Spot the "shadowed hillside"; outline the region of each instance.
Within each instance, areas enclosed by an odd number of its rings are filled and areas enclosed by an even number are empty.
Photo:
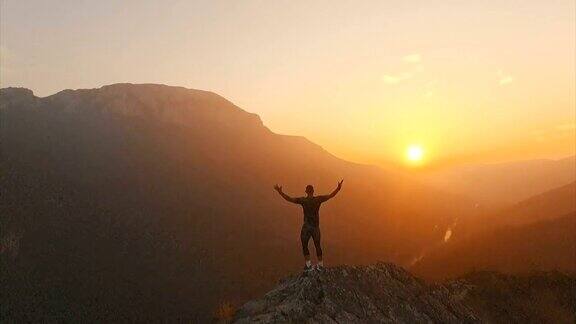
[[[431,249],[409,269],[425,277],[437,279],[457,276],[473,270],[493,270],[511,273],[518,273],[536,270],[546,271],[553,270],[576,272],[576,202],[576,182],[530,198],[500,212],[475,218],[465,219],[454,227],[452,239]]]
[[[309,182],[315,185],[319,193],[328,192],[341,177],[347,180],[342,194],[323,209],[321,219],[328,263],[368,263],[380,258],[407,264],[423,247],[440,240],[455,216],[471,209],[469,203],[414,183],[400,173],[342,161],[304,138],[274,134],[264,126],[258,116],[245,112],[220,96],[209,92],[157,85],[118,84],[90,90],[66,90],[46,98],[37,98],[27,89],[1,89],[1,181],[0,196],[3,305],[1,317],[19,320],[38,321],[43,319],[88,320],[205,320],[220,301],[227,300],[237,303],[269,288],[273,282],[301,265],[298,235],[302,217],[298,208],[288,206],[272,190],[273,183],[281,183],[289,194],[298,195]]]
[[[542,220],[551,219],[571,212],[576,211],[576,181],[566,185],[535,196],[514,205],[500,214],[500,223],[514,225],[520,225]]]
[[[515,226],[528,224],[540,221],[552,220],[566,215],[572,212],[576,211],[576,182],[571,183],[534,196],[510,206],[498,209],[491,212],[485,211],[475,214],[465,214],[458,218],[451,230],[453,239],[458,239],[484,232],[493,230],[505,226]]]
[[[574,234],[576,230],[576,211],[562,217],[520,226],[505,226],[498,229],[481,233],[459,240],[451,241],[431,251],[426,255],[410,269],[415,273],[424,277],[438,279],[454,277],[473,270],[492,270],[510,273],[520,273],[537,270],[543,271],[558,270],[572,272],[576,272],[576,238]]]

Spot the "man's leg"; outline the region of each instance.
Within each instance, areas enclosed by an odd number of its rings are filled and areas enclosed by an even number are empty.
[[[307,226],[303,226],[301,232],[301,241],[303,253],[306,265],[306,267],[311,267],[310,254],[308,247],[308,243],[312,234],[308,227]]]
[[[323,254],[321,246],[321,234],[320,229],[321,228],[317,227],[312,231],[312,236],[314,243],[315,247],[319,266],[323,266]]]

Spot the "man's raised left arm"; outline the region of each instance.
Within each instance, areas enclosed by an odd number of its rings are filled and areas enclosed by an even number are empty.
[[[341,190],[342,186],[344,180],[340,180],[342,181],[339,181],[337,186],[335,190],[331,193],[329,195],[321,196],[323,201],[326,201],[336,196],[340,190]]]

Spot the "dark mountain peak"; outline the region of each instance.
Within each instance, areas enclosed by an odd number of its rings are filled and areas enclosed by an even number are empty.
[[[568,322],[575,317],[576,301],[570,294],[576,286],[576,278],[558,272],[538,273],[520,277],[491,272],[471,274],[465,277],[442,284],[427,284],[396,265],[388,263],[379,263],[369,266],[341,266],[325,269],[322,273],[314,272],[307,276],[293,276],[286,279],[260,299],[249,302],[236,312],[235,323],[290,323],[294,322],[329,323],[371,323],[382,322],[405,323],[429,323],[516,322],[520,323],[535,322]],[[541,298],[546,292],[550,298]],[[503,310],[502,305],[510,305]]]
[[[0,89],[0,95],[5,96],[23,96],[34,97],[34,95],[33,91],[27,88],[21,87],[6,87],[8,88],[4,88]]]
[[[54,111],[94,113],[111,113],[131,117],[138,117],[150,120],[169,122],[191,127],[226,127],[263,129],[263,123],[257,115],[243,110],[224,98],[212,92],[158,84],[141,84],[119,83],[92,89],[67,89],[50,96],[37,99],[43,106]],[[24,89],[7,88],[2,90],[1,102],[4,107],[10,107],[28,103],[31,98],[35,98],[30,90]]]
[[[37,98],[34,94],[32,90],[26,88],[18,87],[9,87],[0,89],[0,109],[9,107],[13,105],[28,106],[34,103]]]

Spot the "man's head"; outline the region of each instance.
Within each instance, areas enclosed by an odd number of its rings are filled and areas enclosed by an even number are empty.
[[[314,192],[314,187],[311,185],[307,185],[305,191],[307,195],[312,196]]]

